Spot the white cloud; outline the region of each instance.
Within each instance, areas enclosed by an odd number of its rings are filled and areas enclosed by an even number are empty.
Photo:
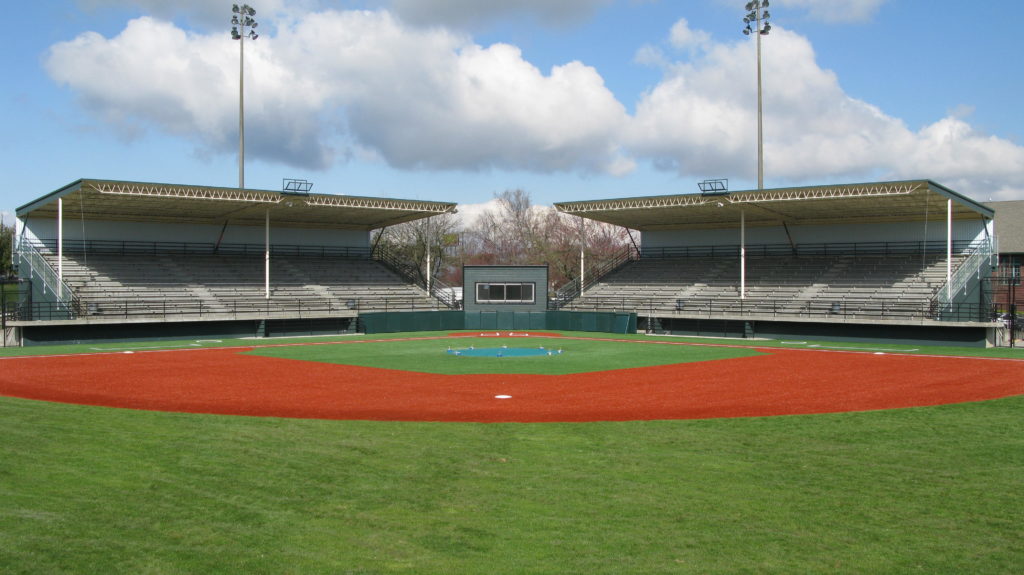
[[[409,28],[385,12],[322,12],[279,26],[277,36],[246,43],[246,115],[247,153],[304,167],[327,168],[352,145],[370,150],[393,166],[411,169],[525,169],[543,172],[576,170],[619,173],[632,167],[618,152],[616,136],[629,117],[595,70],[576,61],[553,67],[546,75],[524,59],[517,47],[501,44],[484,47],[441,28]],[[237,116],[238,44],[223,35],[192,35],[167,22],[147,17],[131,21],[122,33],[110,39],[91,32],[52,47],[45,63],[52,78],[74,90],[90,110],[128,135],[150,127],[198,139],[202,148],[233,151]]]
[[[711,42],[711,36],[706,31],[691,29],[688,22],[685,18],[681,18],[672,27],[670,31],[670,43],[678,49],[688,49],[705,48]]]
[[[495,198],[483,203],[467,204],[459,204],[457,215],[461,223],[461,229],[470,229],[484,212],[496,212],[499,208],[499,201]]]
[[[636,57],[664,68],[664,79],[641,96],[631,117],[594,68],[573,60],[543,72],[525,59],[519,49],[509,44],[477,45],[468,36],[439,27],[414,28],[384,11],[328,11],[280,21],[274,32],[246,45],[246,126],[248,155],[300,167],[327,168],[352,155],[377,158],[401,169],[570,171],[626,174],[641,160],[688,176],[754,179],[756,167],[756,97],[754,41],[717,43],[682,19],[672,27],[668,40],[686,58],[675,62],[654,47]],[[875,106],[845,94],[835,74],[820,67],[808,39],[776,25],[764,53],[765,172],[769,185],[883,178],[931,178],[978,197],[1024,197],[1024,146],[973,129],[967,106],[916,131]],[[166,21],[139,17],[113,38],[88,33],[52,47],[45,61],[52,78],[71,89],[94,115],[129,137],[152,129],[192,139],[203,152],[234,153],[237,144],[238,44],[221,31],[207,35],[189,33]]]
[[[765,169],[768,183],[813,183],[825,180],[886,178],[930,178],[944,183],[962,192],[988,195],[995,188],[1004,196],[1018,192],[1024,195],[1024,148],[1002,138],[977,133],[963,118],[946,117],[916,132],[878,108],[844,93],[835,74],[818,66],[812,46],[805,38],[776,26],[764,59]],[[742,177],[753,180],[756,174],[756,58],[751,40],[738,44],[713,44],[699,57],[667,68],[664,80],[642,96],[626,140],[635,155],[648,158],[659,167],[698,177]]]
[[[383,0],[381,3],[387,6],[406,21],[416,24],[441,25],[459,28],[487,23],[504,17],[524,15],[531,16],[541,23],[557,25],[563,25],[583,20],[600,7],[611,3],[613,0],[511,0],[493,1],[471,0]]]

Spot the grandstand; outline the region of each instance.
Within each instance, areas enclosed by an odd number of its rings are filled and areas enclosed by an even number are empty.
[[[165,335],[176,330],[167,324],[179,324],[180,334],[265,334],[275,331],[349,331],[357,329],[360,312],[449,309],[451,301],[433,296],[411,274],[414,262],[401,262],[386,250],[370,244],[371,230],[454,211],[451,203],[82,179],[20,208],[16,258],[20,275],[29,286],[10,323],[29,341],[75,340],[103,337],[134,338]]]
[[[640,231],[640,241],[606,269],[600,269],[560,291],[556,305],[570,310],[632,310],[641,316],[640,326],[648,331],[748,336],[762,334],[923,339],[929,340],[992,325],[991,294],[986,281],[995,263],[993,211],[932,181],[916,181],[636,198],[555,204],[562,212]]]
[[[490,325],[518,329],[521,313],[499,310],[497,318],[471,317],[451,301],[451,287],[421,284],[413,272],[420,262],[405,262],[370,241],[372,230],[454,211],[454,203],[99,180],[80,180],[19,208],[16,260],[26,293],[15,309],[4,314],[6,340],[15,329],[19,343],[167,337],[267,335],[356,331],[367,325],[422,329],[428,324],[453,329]],[[640,231],[640,235],[618,258],[595,265],[549,298],[549,310],[618,314],[614,320],[653,333],[937,342],[977,345],[996,343],[1001,323],[995,320],[990,277],[997,262],[994,211],[930,180],[630,198],[555,204],[561,212]],[[443,320],[414,323],[411,312],[449,311]],[[531,330],[556,321],[538,311],[528,319]],[[382,319],[377,312],[398,313],[402,318]]]

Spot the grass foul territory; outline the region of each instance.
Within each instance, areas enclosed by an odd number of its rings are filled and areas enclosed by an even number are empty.
[[[903,350],[821,342],[739,342],[570,334],[516,337],[460,333],[294,340],[157,342],[17,350],[0,359],[0,573],[491,573],[1024,573],[1024,392],[1020,358],[964,357],[965,350]],[[506,347],[560,349],[562,353],[524,357],[465,357],[447,353],[451,349]]]
[[[878,412],[768,418],[569,424],[483,424],[355,422],[193,415],[79,406],[0,398],[0,571],[7,573],[508,573],[1014,573],[1024,568],[1024,523],[1020,512],[1024,490],[1024,397],[986,402]]]

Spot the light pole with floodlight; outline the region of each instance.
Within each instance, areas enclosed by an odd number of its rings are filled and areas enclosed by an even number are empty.
[[[763,123],[761,45],[761,36],[768,35],[772,27],[768,21],[770,15],[767,9],[769,5],[769,0],[752,0],[746,3],[747,13],[743,20],[746,25],[743,31],[745,35],[755,34],[756,38],[757,62],[757,123],[758,157],[758,190],[762,190],[764,185],[763,148]]]
[[[244,41],[247,36],[252,40],[256,40],[259,36],[255,30],[259,24],[254,20],[255,10],[247,4],[240,5],[234,4],[232,8],[233,15],[231,20],[232,28],[231,33],[234,40],[240,41],[240,79],[239,104],[239,188],[244,190]]]

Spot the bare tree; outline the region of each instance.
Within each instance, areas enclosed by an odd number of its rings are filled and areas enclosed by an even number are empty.
[[[459,221],[454,214],[447,213],[401,224],[378,230],[372,241],[379,249],[389,253],[394,260],[408,264],[420,283],[431,286],[438,277],[451,277],[450,268],[457,263],[454,250],[459,244]]]
[[[590,270],[602,269],[606,262],[619,258],[630,243],[628,232],[623,228],[561,213],[552,208],[533,206],[529,193],[521,190],[512,190],[496,194],[496,208],[484,212],[465,233],[470,239],[466,246],[470,250],[464,253],[467,263],[513,265],[527,265],[548,264],[551,288],[558,288],[580,275],[580,254],[582,249],[586,268]]]

